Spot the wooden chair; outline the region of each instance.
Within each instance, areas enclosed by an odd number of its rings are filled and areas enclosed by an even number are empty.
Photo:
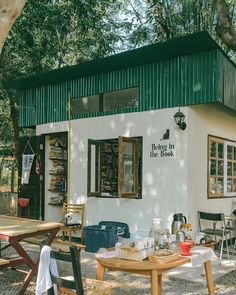
[[[51,250],[50,257],[55,259],[57,262],[57,260],[66,262],[70,264],[68,268],[63,265],[63,269],[72,269],[73,273],[73,277],[62,277],[59,275],[55,275],[50,272],[51,279],[53,284],[57,285],[58,295],[91,295],[95,294],[104,295],[111,295],[111,285],[106,282],[92,279],[82,279],[81,274],[81,270],[80,259],[78,249],[74,246],[70,246],[70,253],[63,253],[55,250]],[[54,291],[52,287],[48,292],[48,295],[54,295]],[[60,269],[59,272],[60,274]]]
[[[81,244],[83,244],[83,236],[84,216],[84,211],[85,205],[83,204],[72,204],[64,203],[63,206],[63,217],[62,222],[65,225],[61,227],[62,235],[62,240],[65,241],[65,236],[68,236],[69,242],[70,243],[72,242],[71,237],[72,232],[79,232],[81,237]]]

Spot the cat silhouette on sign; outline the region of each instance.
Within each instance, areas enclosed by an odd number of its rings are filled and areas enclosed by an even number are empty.
[[[164,134],[162,139],[159,140],[166,140],[170,138],[170,129],[166,129],[166,132]]]

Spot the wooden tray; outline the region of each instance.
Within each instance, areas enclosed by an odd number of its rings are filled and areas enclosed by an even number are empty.
[[[162,264],[166,263],[171,262],[177,259],[179,256],[180,255],[179,252],[175,252],[172,254],[164,256],[160,256],[154,253],[155,254],[148,255],[148,258],[150,262],[153,262]]]

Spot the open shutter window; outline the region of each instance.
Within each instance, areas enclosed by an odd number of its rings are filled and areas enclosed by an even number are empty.
[[[100,175],[101,171],[100,157],[101,153],[101,146],[99,142],[98,141],[89,139],[88,142],[88,175],[87,180],[88,178],[87,186],[87,190],[89,198],[90,197],[96,196],[100,196],[101,194],[101,183],[100,179],[101,179]]]
[[[123,137],[119,137],[119,150],[118,185],[118,196],[123,198],[136,197],[138,196],[138,154],[137,143],[136,139]]]

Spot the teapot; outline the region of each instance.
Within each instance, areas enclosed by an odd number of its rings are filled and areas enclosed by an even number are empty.
[[[185,223],[187,223],[187,219],[182,213],[178,213],[173,215],[173,219],[171,227],[171,232],[172,234],[176,234],[180,229],[182,224]]]

